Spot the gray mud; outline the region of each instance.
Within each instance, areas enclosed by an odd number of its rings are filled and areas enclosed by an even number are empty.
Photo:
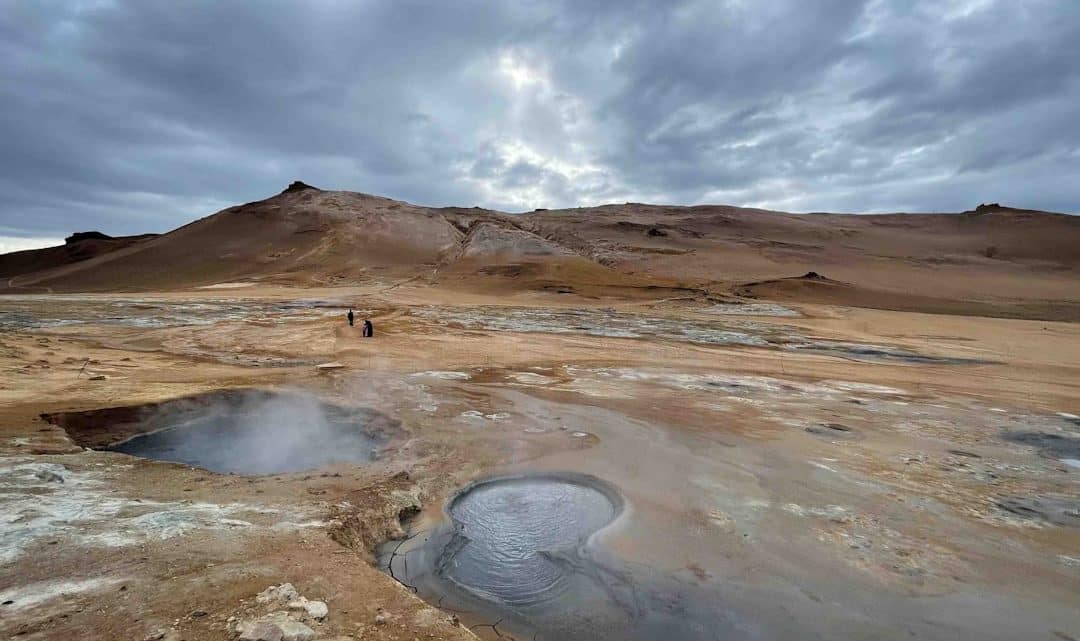
[[[641,315],[612,310],[578,309],[516,308],[493,307],[462,309],[445,307],[424,307],[411,310],[413,315],[444,325],[457,325],[470,329],[539,333],[572,334],[619,338],[650,338],[707,345],[728,345],[812,352],[857,360],[917,364],[966,365],[987,363],[983,360],[927,355],[900,348],[811,338],[804,335],[799,328],[787,325],[740,319],[691,320]]]
[[[1080,439],[1058,434],[1041,432],[1006,432],[1003,436],[1007,441],[1034,447],[1045,457],[1059,459],[1075,459],[1080,458]]]
[[[987,360],[927,355],[904,349],[876,345],[824,340],[815,340],[802,343],[794,343],[785,345],[786,349],[842,356],[850,359],[915,364],[954,365],[968,365],[987,364],[992,362]]]
[[[859,430],[839,423],[822,423],[814,426],[806,427],[804,431],[827,440],[842,440],[849,441],[860,440],[864,437]]]
[[[948,449],[946,452],[952,455],[966,458],[979,459],[983,457],[978,454],[964,450],[956,449]]]
[[[150,298],[99,298],[88,296],[62,295],[44,296],[5,296],[0,302],[0,329],[17,330],[28,330],[88,324],[143,328],[157,328],[208,325],[223,321],[261,320],[278,322],[340,314],[342,303],[316,299],[305,299],[289,301],[267,301],[248,299],[163,300]]]
[[[621,560],[603,548],[598,534],[621,515],[624,503],[616,488],[594,477],[575,474],[544,474],[486,479],[465,487],[446,505],[446,522],[403,543],[392,543],[382,549],[381,564],[385,570],[433,604],[461,615],[478,634],[490,630],[494,636],[574,641],[610,639],[656,641],[726,638],[736,630],[726,614],[717,610],[715,599],[702,588],[655,570]]]
[[[458,531],[460,544],[445,557],[444,576],[470,592],[514,606],[531,607],[557,598],[568,590],[573,580],[573,568],[559,562],[557,555],[569,553],[585,544],[590,536],[611,522],[621,510],[621,502],[612,491],[602,491],[599,485],[547,477],[522,478],[483,482],[458,495],[447,510]]]
[[[1013,497],[1003,499],[996,502],[997,507],[1023,519],[1061,526],[1072,527],[1080,527],[1080,500],[1058,497]]]
[[[740,320],[708,322],[645,316],[608,310],[525,308],[490,308],[468,309],[442,308],[416,308],[411,313],[444,325],[453,323],[472,329],[503,331],[569,334],[622,338],[664,337],[673,340],[703,344],[765,346],[769,343],[764,335],[773,331],[768,324]]]
[[[380,447],[388,442],[393,421],[375,412],[361,408],[349,409],[323,403],[308,394],[249,391],[237,397],[190,404],[180,409],[168,406],[147,412],[141,421],[140,434],[102,448],[144,458],[186,464],[215,472],[254,475],[286,473],[317,469],[335,463],[365,463],[375,459]]]
[[[779,305],[770,303],[719,303],[699,310],[705,313],[720,315],[747,316],[802,317],[801,312]]]

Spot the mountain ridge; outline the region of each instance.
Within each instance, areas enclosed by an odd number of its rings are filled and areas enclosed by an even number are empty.
[[[9,263],[0,292],[131,291],[180,289],[240,281],[305,286],[357,285],[406,279],[449,287],[537,289],[601,296],[660,288],[692,288],[724,293],[813,271],[879,294],[873,300],[906,295],[986,300],[1045,301],[1059,297],[1080,303],[1080,217],[989,205],[956,214],[798,214],[726,205],[673,206],[626,203],[512,214],[479,208],[427,207],[361,192],[325,190],[297,181],[270,198],[228,207],[159,236],[143,237],[75,261],[37,259],[58,249],[34,250]],[[87,238],[77,242],[112,242]]]

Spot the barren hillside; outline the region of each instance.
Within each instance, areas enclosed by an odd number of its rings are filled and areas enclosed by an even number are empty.
[[[417,280],[460,289],[527,289],[594,296],[618,296],[671,290],[910,310],[1040,318],[1080,317],[1080,217],[992,206],[958,214],[899,214],[877,215],[795,214],[725,206],[672,207],[630,203],[515,215],[479,209],[431,208],[354,192],[323,191],[298,182],[272,198],[229,208],[166,234],[88,253],[84,260],[72,261],[67,246],[8,255],[0,260],[6,283],[0,292],[163,290],[205,286],[241,280],[303,285],[326,285]],[[813,271],[827,279],[808,281],[792,278]]]
[[[18,251],[0,255],[0,278],[7,278],[55,268],[86,260],[154,238],[157,234],[147,234],[134,236],[114,237],[97,232],[79,232],[67,237],[64,245],[42,249]]]

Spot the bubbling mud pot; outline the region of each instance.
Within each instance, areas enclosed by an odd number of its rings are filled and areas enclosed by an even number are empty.
[[[362,408],[346,408],[325,403],[304,392],[273,392],[257,390],[232,390],[173,400],[159,404],[44,415],[46,419],[64,428],[75,442],[85,447],[120,452],[140,457],[201,467],[213,472],[252,475],[288,473],[316,469],[335,463],[363,463],[372,461],[398,430],[397,422],[377,412]]]
[[[640,640],[711,639],[735,630],[727,616],[714,610],[715,600],[700,587],[620,559],[603,547],[600,534],[622,516],[625,502],[615,487],[595,477],[571,473],[545,474],[499,477],[478,481],[462,489],[445,507],[445,522],[413,534],[409,539],[384,545],[379,558],[384,571],[434,604],[459,615],[476,633],[501,638],[568,640],[636,639]]]
[[[552,556],[581,547],[592,534],[610,523],[621,509],[621,501],[614,492],[601,490],[599,485],[558,478],[526,478],[486,481],[457,496],[448,509],[462,542],[446,559],[445,576],[465,589],[510,605],[528,607],[554,599],[566,591],[572,579],[572,572]]]

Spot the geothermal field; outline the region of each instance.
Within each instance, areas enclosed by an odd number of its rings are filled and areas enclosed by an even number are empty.
[[[632,204],[510,215],[474,208],[434,208],[296,183],[276,197],[227,209],[160,236],[75,235],[63,247],[0,255],[0,637],[16,639],[277,639],[758,640],[953,639],[1076,641],[1080,633],[1080,218],[990,205],[954,214],[802,215],[720,206],[686,208]]]

